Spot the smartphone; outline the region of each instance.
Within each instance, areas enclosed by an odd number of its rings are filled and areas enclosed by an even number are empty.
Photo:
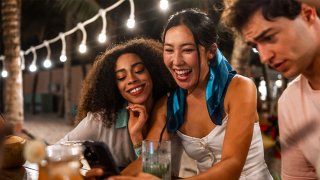
[[[103,179],[113,175],[120,175],[120,171],[114,160],[114,159],[108,147],[105,143],[97,141],[86,141],[83,143],[84,147],[84,156],[86,159],[91,168],[102,168],[104,172],[105,173],[101,176],[96,178],[99,179]]]

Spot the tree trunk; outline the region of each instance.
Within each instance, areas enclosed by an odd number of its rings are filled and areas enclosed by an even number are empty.
[[[70,36],[66,36],[66,52],[67,60],[64,64],[63,72],[64,72],[64,116],[66,123],[70,124],[74,124],[74,121],[71,112],[71,64],[72,64],[71,60],[72,54],[71,55],[72,49],[72,37]],[[68,12],[67,11],[66,20],[66,30],[68,30],[72,28],[73,27],[72,20],[72,14]]]
[[[20,53],[20,22],[21,0],[2,0],[1,8],[2,18],[3,37],[4,45],[5,67],[8,72],[8,76],[6,80],[5,99],[5,105],[6,103],[5,111],[7,120],[14,125],[15,130],[17,133],[21,132],[23,121],[23,114],[24,116],[23,107],[23,98],[22,75]]]
[[[3,78],[0,78],[0,113],[3,112],[4,112],[4,86],[5,88]]]
[[[234,47],[231,58],[231,64],[234,69],[241,75],[248,76],[249,74],[249,63],[250,47],[243,41],[241,37],[237,36],[236,38],[235,36]]]

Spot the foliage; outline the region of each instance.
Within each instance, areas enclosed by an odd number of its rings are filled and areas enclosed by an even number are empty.
[[[279,133],[278,121],[278,117],[275,115],[267,115],[267,119],[263,121],[263,119],[260,123],[260,127],[262,134],[271,139],[274,141],[274,145],[271,147],[273,152],[273,156],[280,159],[281,158],[280,151]]]
[[[80,0],[82,1],[76,0],[54,0],[53,7],[57,9],[61,12],[68,12],[74,15],[75,15],[75,20],[76,22],[80,22],[88,19],[97,14],[100,8],[101,8],[99,4],[95,1],[91,0]],[[50,4],[52,4],[52,1],[50,1]]]

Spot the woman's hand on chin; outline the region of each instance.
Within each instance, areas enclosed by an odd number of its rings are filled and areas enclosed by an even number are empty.
[[[143,128],[146,123],[148,118],[148,114],[145,106],[144,105],[134,104],[133,105],[129,105],[127,108],[129,112],[129,114],[128,127],[131,139],[134,145],[135,144],[141,144],[141,143],[143,139]]]

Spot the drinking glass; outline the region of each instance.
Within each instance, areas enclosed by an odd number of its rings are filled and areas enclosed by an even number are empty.
[[[153,140],[144,140],[142,143],[142,156],[143,162],[142,160],[143,172],[144,172],[152,174],[162,179],[169,180],[171,179],[171,145],[170,141],[162,141],[160,144],[159,141]]]
[[[50,146],[49,145],[46,149],[47,161],[47,166],[46,164],[48,179],[52,179],[75,180],[81,180],[83,179],[80,173],[80,169],[81,165],[80,160],[82,156],[83,148],[81,145],[69,145],[58,144]]]

